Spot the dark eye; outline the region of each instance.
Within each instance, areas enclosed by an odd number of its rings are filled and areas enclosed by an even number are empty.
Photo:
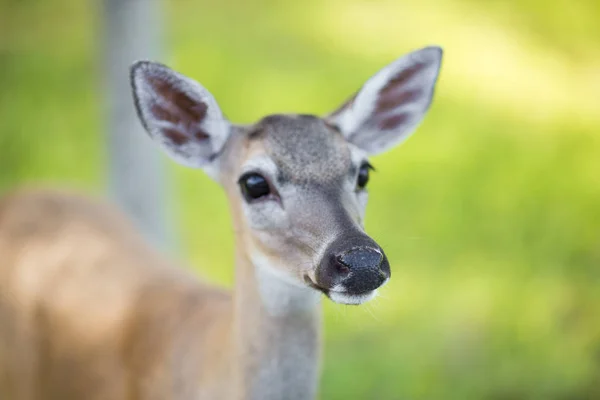
[[[270,187],[266,179],[261,175],[257,173],[249,173],[242,175],[238,182],[245,200],[249,202],[269,195],[271,191]]]
[[[373,168],[370,164],[366,163],[363,163],[360,168],[358,173],[357,184],[358,188],[363,189],[367,184],[369,180],[369,170]]]

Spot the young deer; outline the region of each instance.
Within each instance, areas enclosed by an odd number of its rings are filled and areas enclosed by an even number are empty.
[[[130,69],[134,96],[141,121],[152,138],[175,160],[190,167],[201,168],[225,188],[233,216],[236,244],[236,274],[233,296],[200,283],[182,269],[169,265],[139,238],[122,216],[107,207],[76,196],[49,192],[21,192],[5,198],[0,206],[0,398],[13,400],[32,399],[314,399],[317,391],[321,332],[320,299],[322,293],[338,304],[360,304],[372,299],[391,274],[384,251],[362,230],[370,166],[366,156],[384,151],[403,141],[421,121],[430,104],[441,61],[441,48],[427,47],[400,58],[377,73],[346,103],[323,119],[310,115],[271,115],[250,126],[232,125],[225,119],[211,94],[196,82],[157,63],[140,61]]]

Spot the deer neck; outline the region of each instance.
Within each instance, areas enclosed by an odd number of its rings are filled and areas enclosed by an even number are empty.
[[[234,300],[234,353],[236,358],[234,368],[241,399],[313,399],[316,395],[319,371],[321,320],[320,296],[316,291],[287,281],[270,266],[250,257],[239,245],[236,257],[236,276]]]

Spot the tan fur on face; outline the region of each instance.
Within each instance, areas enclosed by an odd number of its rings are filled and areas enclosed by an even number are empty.
[[[264,138],[266,150],[277,166],[281,174],[282,180],[288,180],[295,184],[312,184],[335,185],[348,174],[350,166],[350,154],[347,142],[340,133],[327,125],[324,121],[317,117],[308,115],[290,116],[284,115],[267,118],[262,123],[265,133]]]
[[[346,204],[351,208],[344,213],[354,215],[358,225],[361,212],[355,212],[359,206],[355,199],[354,176],[350,175],[351,167],[362,160],[352,161],[350,147],[341,134],[316,117],[305,115],[275,115],[264,118],[255,125],[237,128],[232,134],[227,151],[223,156],[227,169],[221,178],[234,212],[241,217],[236,228],[243,239],[249,255],[255,263],[267,264],[281,272],[296,283],[303,286],[307,276],[311,278],[323,255],[323,250],[339,231],[336,208]],[[249,171],[258,172],[270,181],[273,191],[277,192],[278,201],[259,202],[248,205],[241,195],[237,180],[243,173]],[[347,197],[351,201],[340,201]]]

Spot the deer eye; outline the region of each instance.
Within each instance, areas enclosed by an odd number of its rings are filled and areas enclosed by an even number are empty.
[[[359,169],[357,180],[357,187],[360,189],[364,189],[366,186],[369,180],[369,171],[374,168],[368,163],[363,163]]]
[[[261,175],[257,173],[252,172],[242,175],[238,181],[243,195],[247,202],[249,202],[268,196],[271,192],[270,186],[267,180]]]

